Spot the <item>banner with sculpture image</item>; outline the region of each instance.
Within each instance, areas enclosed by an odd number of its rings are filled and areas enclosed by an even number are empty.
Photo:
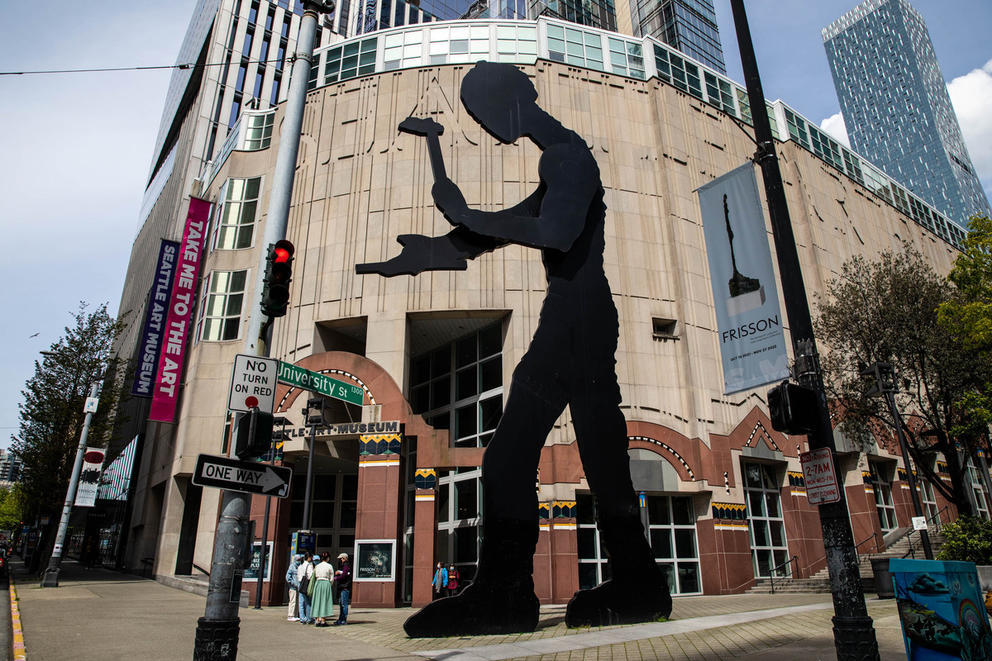
[[[789,376],[788,358],[783,328],[784,318],[780,310],[770,250],[753,165],[748,163],[699,188],[698,192],[714,302],[724,377],[724,393],[729,394],[785,379]]]

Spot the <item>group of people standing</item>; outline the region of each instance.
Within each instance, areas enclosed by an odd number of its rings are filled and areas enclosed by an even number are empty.
[[[320,626],[347,624],[352,578],[352,574],[348,553],[342,553],[337,556],[338,566],[336,570],[328,553],[314,554],[307,552],[293,556],[286,574],[286,580],[289,587],[289,600],[287,620]],[[340,610],[337,619],[332,623],[335,592]]]
[[[432,584],[435,598],[438,598],[457,595],[460,575],[457,569],[453,564],[445,567],[443,563],[438,562]]]

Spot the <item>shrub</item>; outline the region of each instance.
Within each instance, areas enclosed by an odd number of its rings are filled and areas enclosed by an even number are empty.
[[[980,565],[992,565],[992,521],[974,517],[964,516],[942,527],[945,542],[936,559],[943,560],[969,561]]]

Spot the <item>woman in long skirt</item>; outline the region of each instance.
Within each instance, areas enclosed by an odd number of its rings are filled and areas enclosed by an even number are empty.
[[[332,581],[334,569],[328,554],[324,553],[322,557],[323,561],[315,567],[314,573],[315,583],[312,596],[311,617],[316,620],[316,626],[327,626],[327,618],[333,618],[333,600]]]

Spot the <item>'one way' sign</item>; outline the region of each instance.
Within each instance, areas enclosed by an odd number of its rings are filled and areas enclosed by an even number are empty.
[[[228,457],[200,454],[192,478],[193,483],[200,486],[213,487],[234,491],[273,496],[283,498],[288,496],[292,472],[290,468],[236,460]]]

